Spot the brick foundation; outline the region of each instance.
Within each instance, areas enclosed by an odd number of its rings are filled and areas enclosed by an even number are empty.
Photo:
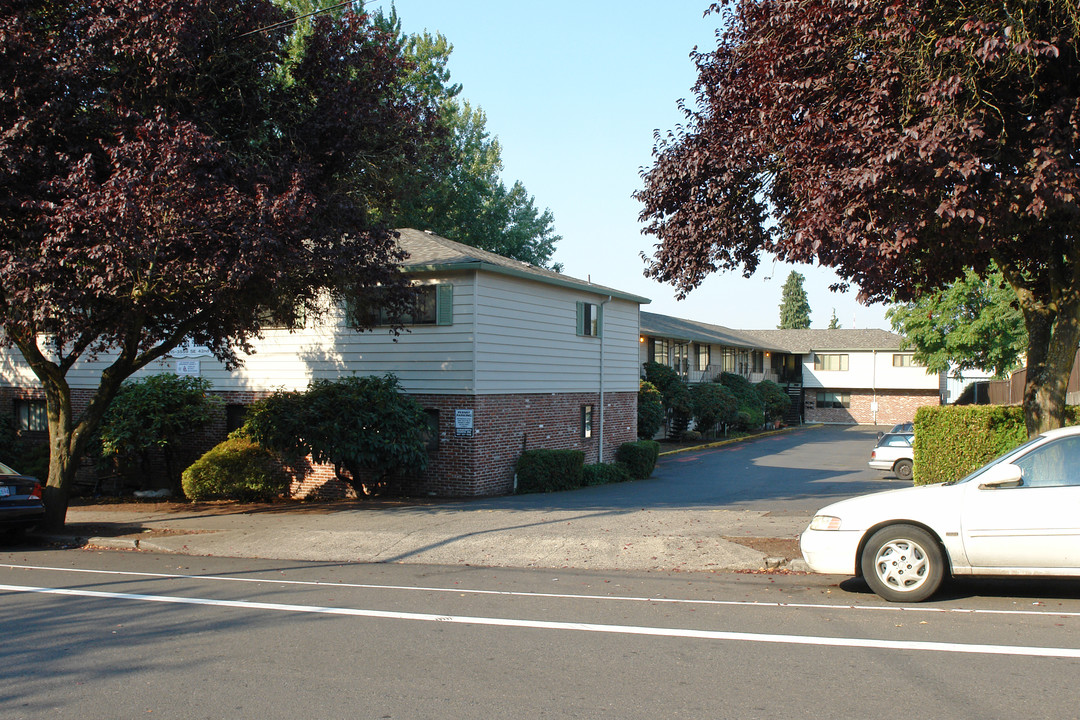
[[[804,421],[808,423],[865,424],[875,424],[875,419],[872,404],[876,396],[878,405],[876,425],[889,425],[912,421],[918,408],[925,406],[936,406],[941,403],[937,390],[893,390],[879,391],[877,394],[829,388],[829,392],[850,392],[850,408],[817,408],[815,400],[817,390],[807,389],[806,393]]]

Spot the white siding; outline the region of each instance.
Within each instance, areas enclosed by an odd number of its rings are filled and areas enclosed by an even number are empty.
[[[814,369],[814,354],[803,355],[803,384],[807,388],[900,390],[938,390],[940,380],[936,374],[929,374],[923,367],[892,367],[893,351],[826,351],[819,354],[834,355],[849,355],[848,371],[827,371]]]
[[[576,302],[581,301],[599,305],[607,300],[606,296],[497,275],[480,275],[477,303],[477,393],[482,394],[555,392],[591,392],[599,390],[601,341],[604,345],[604,388],[606,392],[636,391],[638,386],[638,303],[615,299],[604,305],[602,338],[577,336],[576,331]]]
[[[309,327],[292,333],[283,329],[270,329],[252,343],[255,352],[245,356],[243,367],[233,371],[226,370],[222,363],[210,357],[196,358],[201,376],[211,379],[213,390],[253,391],[306,388],[312,379],[333,379],[349,373],[380,375],[391,372],[398,376],[406,391],[418,393],[470,393],[473,374],[473,284],[471,275],[458,274],[424,282],[454,282],[454,323],[449,326],[415,326],[394,338],[385,328],[361,333],[346,327],[342,312],[333,313],[320,328]],[[20,386],[39,384],[16,350],[2,350],[0,354],[0,384]],[[95,388],[109,357],[96,361],[78,363],[69,373],[68,378],[72,388]],[[166,358],[142,370],[136,377],[163,372],[175,372],[178,360]]]

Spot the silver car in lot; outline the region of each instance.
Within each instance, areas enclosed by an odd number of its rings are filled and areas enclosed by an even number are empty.
[[[910,433],[889,433],[881,436],[871,454],[869,462],[869,467],[880,470],[891,470],[899,479],[907,481],[913,478],[913,452],[914,435]]]

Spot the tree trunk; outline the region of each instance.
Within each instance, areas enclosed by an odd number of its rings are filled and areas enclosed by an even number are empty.
[[[68,440],[71,434],[54,432],[52,419],[50,416],[50,453],[48,478],[43,493],[43,502],[46,510],[42,528],[51,531],[61,530],[65,525],[70,496],[70,490],[79,461],[69,450]]]
[[[1025,422],[1029,438],[1048,430],[1061,427],[1064,423],[1068,383],[1080,342],[1080,302],[1060,302],[1054,310],[1026,303],[1021,295],[1021,302],[1028,334],[1027,366],[1023,402]]]

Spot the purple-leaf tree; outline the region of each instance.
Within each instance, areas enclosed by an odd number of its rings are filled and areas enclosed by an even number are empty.
[[[424,115],[402,88],[406,67],[399,43],[360,14],[318,19],[303,43],[291,42],[285,15],[268,0],[77,0],[42,3],[13,1],[0,5],[0,325],[3,342],[18,349],[44,387],[48,411],[50,466],[45,498],[50,526],[64,524],[70,484],[90,438],[123,380],[188,340],[204,345],[229,366],[237,364],[268,310],[290,323],[325,312],[328,299],[377,297],[384,304],[408,303],[408,291],[396,264],[402,259],[391,233],[372,218],[381,196],[424,144],[427,131],[417,119]],[[105,364],[90,402],[73,405],[68,373],[76,364],[96,357]]]
[[[1062,424],[1067,381],[1080,338],[1080,14],[1076,2],[919,0],[734,0],[710,8],[724,20],[715,51],[693,53],[699,74],[694,107],[685,106],[686,126],[657,139],[653,166],[643,171],[644,187],[637,194],[647,232],[659,240],[645,273],[688,293],[712,272],[740,270],[751,275],[763,253],[791,262],[815,262],[832,268],[868,302],[913,299],[948,285],[970,268],[981,275],[996,263],[1017,293],[1028,333],[1025,415],[1030,434]]]

